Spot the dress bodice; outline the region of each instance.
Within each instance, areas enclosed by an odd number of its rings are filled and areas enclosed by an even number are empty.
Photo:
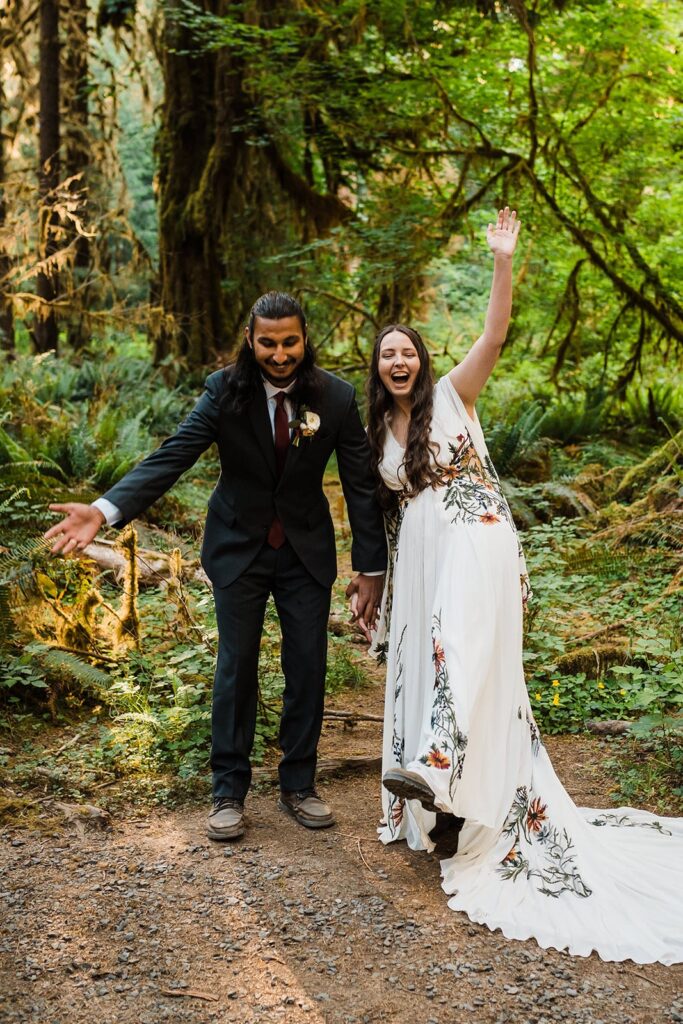
[[[432,463],[440,479],[440,485],[430,490],[434,501],[441,503],[450,523],[492,524],[504,521],[515,531],[514,521],[495,469],[489,455],[478,418],[470,416],[447,375],[435,384],[430,439],[434,445]],[[413,496],[407,483],[404,467],[405,449],[399,444],[387,423],[386,438],[380,471],[386,486],[400,494],[400,504],[408,503]]]

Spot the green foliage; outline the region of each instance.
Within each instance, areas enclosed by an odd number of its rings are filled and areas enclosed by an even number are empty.
[[[672,571],[669,556],[649,551],[647,560],[641,554],[586,543],[582,523],[556,520],[551,524],[534,527],[525,533],[525,546],[534,592],[526,623],[525,664],[530,700],[542,731],[549,733],[580,731],[588,719],[629,719],[651,710],[666,716],[680,707],[683,697],[683,652],[681,648],[681,621],[675,592],[667,593]],[[593,637],[590,624],[616,622],[614,633]],[[659,610],[656,621],[648,609],[654,602]]]
[[[171,433],[196,398],[196,388],[184,396],[179,390],[166,387],[159,373],[152,368],[146,348],[113,340],[118,352],[106,344],[76,366],[68,358],[22,357],[0,365],[0,415],[7,427],[0,427],[0,466],[12,471],[12,480],[31,480],[34,474],[48,475],[72,486],[86,483],[102,492],[118,480],[165,436]]]
[[[620,801],[636,805],[661,803],[675,814],[683,805],[683,716],[660,713],[646,714],[631,724],[629,731],[632,739],[624,746],[615,750],[610,765],[618,784]]]
[[[547,438],[553,436],[545,432],[546,415],[541,402],[518,405],[509,410],[505,416],[496,419],[487,433],[487,447],[499,475],[504,476],[514,475],[522,466],[545,452],[548,446]]]

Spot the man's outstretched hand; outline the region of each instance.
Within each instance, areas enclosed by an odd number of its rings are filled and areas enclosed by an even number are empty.
[[[379,612],[384,584],[384,574],[368,576],[361,573],[355,576],[350,582],[346,591],[346,595],[349,599],[353,622],[357,622],[369,643],[371,639],[370,631],[374,626]]]
[[[101,511],[93,506],[81,503],[67,503],[63,504],[49,504],[49,510],[65,513],[65,518],[47,530],[43,535],[45,539],[58,538],[51,550],[51,554],[61,553],[65,555],[74,550],[82,550],[90,544],[105,521],[105,517]]]

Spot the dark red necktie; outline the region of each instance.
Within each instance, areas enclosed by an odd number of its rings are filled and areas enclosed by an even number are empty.
[[[284,391],[280,391],[276,396],[276,407],[274,420],[275,430],[274,436],[276,465],[278,478],[282,475],[290,441],[289,423],[284,403],[286,395]],[[286,540],[283,525],[276,515],[271,524],[267,539],[270,546],[276,549],[282,546]]]

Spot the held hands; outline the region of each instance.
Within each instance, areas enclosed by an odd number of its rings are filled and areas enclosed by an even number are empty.
[[[487,242],[494,256],[512,257],[517,243],[521,222],[516,219],[516,210],[511,212],[507,205],[504,210],[500,210],[495,224],[489,223],[487,227]]]
[[[357,622],[367,641],[371,641],[371,630],[375,625],[379,612],[384,584],[384,574],[369,576],[362,574],[358,574],[350,581],[345,594],[350,601],[350,608],[352,615],[351,622]]]
[[[51,549],[51,554],[56,554],[60,552],[65,555],[75,550],[81,551],[90,544],[105,521],[104,515],[96,508],[90,505],[79,503],[67,503],[63,504],[51,504],[47,507],[52,511],[66,513],[65,518],[47,530],[43,535],[45,539],[58,538],[56,542]]]

